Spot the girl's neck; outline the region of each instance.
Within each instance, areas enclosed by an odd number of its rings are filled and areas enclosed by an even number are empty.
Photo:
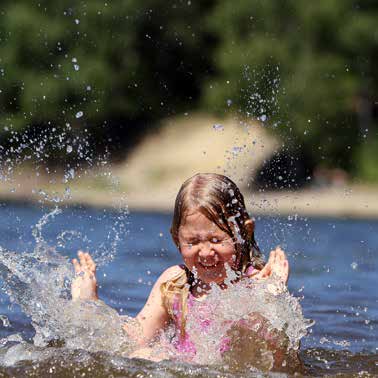
[[[191,294],[195,297],[201,297],[210,293],[212,286],[211,284],[203,282],[199,280],[196,280],[194,284],[191,286],[190,290]],[[223,290],[227,288],[227,284],[223,282],[221,283],[216,284]]]

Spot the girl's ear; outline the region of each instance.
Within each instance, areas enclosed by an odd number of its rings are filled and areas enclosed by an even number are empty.
[[[247,219],[244,223],[245,226],[249,237],[250,239],[253,235],[255,227],[255,223],[254,220],[250,219]]]

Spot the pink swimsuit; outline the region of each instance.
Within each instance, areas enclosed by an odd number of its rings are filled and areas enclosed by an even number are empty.
[[[177,336],[177,340],[173,343],[177,351],[186,355],[186,357],[193,358],[196,354],[195,344],[191,340],[189,335],[186,331],[184,337]],[[199,315],[200,329],[206,332],[211,324],[210,314],[213,313],[205,301],[199,303],[199,306],[196,306],[196,310]],[[182,316],[182,305],[179,297],[175,297],[173,305],[174,322],[178,333],[181,328]],[[220,340],[219,347],[220,354],[222,354],[230,349],[230,338],[224,337]],[[195,298],[190,292],[187,301],[187,316],[190,316],[190,313],[194,305]],[[246,271],[245,276],[251,275],[254,269],[251,265]]]

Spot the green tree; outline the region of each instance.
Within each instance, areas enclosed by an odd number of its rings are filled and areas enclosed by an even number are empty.
[[[300,148],[310,159],[312,165],[338,166],[364,176],[365,169],[355,164],[367,160],[358,158],[360,154],[366,155],[364,140],[365,129],[370,129],[369,138],[377,138],[376,120],[373,116],[375,96],[378,89],[377,59],[378,55],[378,39],[375,32],[378,19],[378,3],[370,1],[352,1],[322,0],[315,2],[303,2],[292,0],[265,1],[259,0],[239,0],[235,2],[218,2],[208,19],[209,29],[221,38],[214,60],[217,78],[208,85],[204,100],[206,104],[224,109],[228,98],[243,112],[276,125],[275,131],[285,135],[285,142],[291,143],[291,148]],[[376,154],[369,156],[378,163]]]
[[[98,0],[79,2],[68,0],[31,2],[27,0],[14,1],[4,0],[0,7],[0,89],[1,129],[0,136],[4,145],[9,138],[9,131],[33,134],[54,130],[58,133],[65,132],[74,135],[88,131],[94,144],[114,147],[120,141],[118,148],[133,141],[133,137],[144,130],[143,125],[150,125],[159,118],[194,107],[200,91],[201,78],[208,73],[211,42],[203,30],[201,17],[209,6],[206,1],[199,3],[183,2],[169,5],[160,0],[148,0],[141,3],[135,0],[106,2]]]

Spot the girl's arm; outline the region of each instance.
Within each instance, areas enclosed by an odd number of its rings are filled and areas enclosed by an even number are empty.
[[[165,328],[169,321],[169,315],[164,305],[160,290],[161,284],[172,278],[182,271],[179,266],[173,266],[163,272],[154,285],[146,303],[142,309],[136,317],[137,325],[130,323],[125,323],[124,328],[127,333],[141,346],[145,346],[150,342]],[[73,300],[98,300],[96,274],[96,266],[90,254],[78,251],[78,259],[72,259],[76,276],[72,282],[71,291]]]
[[[160,276],[154,285],[145,305],[136,317],[140,327],[141,333],[141,337],[137,338],[138,343],[141,345],[146,345],[156,337],[162,329],[163,330],[168,324],[170,319],[166,308],[164,305],[160,287],[162,284],[181,272],[181,268],[178,266],[173,266],[164,271]],[[127,324],[124,329],[129,332]]]

